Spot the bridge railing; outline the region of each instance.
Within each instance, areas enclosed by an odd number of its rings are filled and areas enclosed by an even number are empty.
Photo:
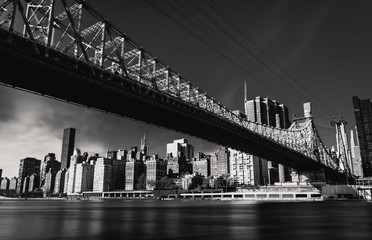
[[[29,2],[25,13],[21,1],[11,1],[5,0],[0,6],[0,25],[14,33],[15,21],[21,21],[23,25],[22,35],[34,42],[60,52],[74,60],[92,66],[92,73],[95,74],[94,67],[121,76],[123,81],[130,79],[167,95],[177,98],[194,106],[214,114],[230,122],[246,129],[268,140],[292,150],[334,169],[337,168],[327,151],[319,136],[314,133],[314,127],[311,120],[302,128],[281,129],[250,121],[236,114],[211,97],[204,91],[162,62],[139,44],[124,33],[85,1],[81,0],[63,0],[59,1],[49,0],[36,0]],[[21,10],[16,10],[16,6]],[[59,13],[55,14],[58,9]]]

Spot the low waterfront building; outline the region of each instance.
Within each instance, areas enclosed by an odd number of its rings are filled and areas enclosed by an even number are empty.
[[[181,193],[180,196],[181,199],[199,200],[238,200],[267,201],[284,201],[282,200],[289,201],[323,201],[323,198],[319,190],[308,191],[304,192],[294,191],[282,191],[270,192],[262,190],[257,191],[241,192],[209,192],[203,193],[205,192],[189,193]]]
[[[153,192],[154,191],[142,190],[135,190],[131,191],[121,190],[119,191],[97,192],[96,191],[90,192],[86,192],[71,194],[67,194],[67,198],[72,200],[77,199],[85,200],[108,199],[122,199],[120,200],[129,199],[141,199],[152,198],[154,197]]]

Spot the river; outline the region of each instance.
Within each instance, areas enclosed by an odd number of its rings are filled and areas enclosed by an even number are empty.
[[[298,239],[305,240],[354,239],[372,239],[372,203],[360,201],[299,202],[265,202],[231,201],[170,201],[148,200],[124,200],[84,201],[52,200],[3,200],[0,205],[0,240],[37,239],[65,240],[72,239],[109,239],[203,239],[207,240],[218,239],[230,240],[239,239]]]

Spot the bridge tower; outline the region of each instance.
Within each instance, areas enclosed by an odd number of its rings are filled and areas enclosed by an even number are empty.
[[[342,172],[343,171],[346,174],[350,176],[352,172],[351,173],[351,168],[348,160],[347,153],[347,148],[345,136],[345,132],[344,130],[347,123],[342,117],[338,118],[334,117],[330,124],[336,128],[336,133],[338,149],[339,154],[338,159],[339,161],[338,166]]]

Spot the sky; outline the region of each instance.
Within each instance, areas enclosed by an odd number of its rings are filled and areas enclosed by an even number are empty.
[[[315,124],[326,146],[336,145],[335,131],[329,124],[333,116],[341,116],[348,122],[347,129],[353,129],[355,125],[351,98],[356,95],[363,99],[372,97],[372,59],[372,2],[368,0],[311,0],[307,1],[289,0],[234,0],[230,1],[214,0],[128,0],[124,1],[110,0],[86,0],[125,33],[174,70],[232,110],[238,109],[243,111],[244,81],[248,87],[248,100],[259,96],[274,99],[288,107],[290,116],[303,116],[302,104],[306,102],[312,103]],[[76,128],[76,147],[90,154],[98,153],[103,156],[107,150],[128,149],[132,146],[139,145],[141,137],[146,134],[148,140],[150,154],[158,153],[160,157],[164,157],[167,143],[180,138],[187,138],[197,152],[213,153],[219,146],[191,136],[140,123],[133,120],[113,116],[13,89],[0,85],[0,169],[3,169],[3,176],[12,177],[18,175],[19,160],[26,157],[34,157],[42,160],[47,153],[55,153],[60,160],[63,129],[70,127]]]

